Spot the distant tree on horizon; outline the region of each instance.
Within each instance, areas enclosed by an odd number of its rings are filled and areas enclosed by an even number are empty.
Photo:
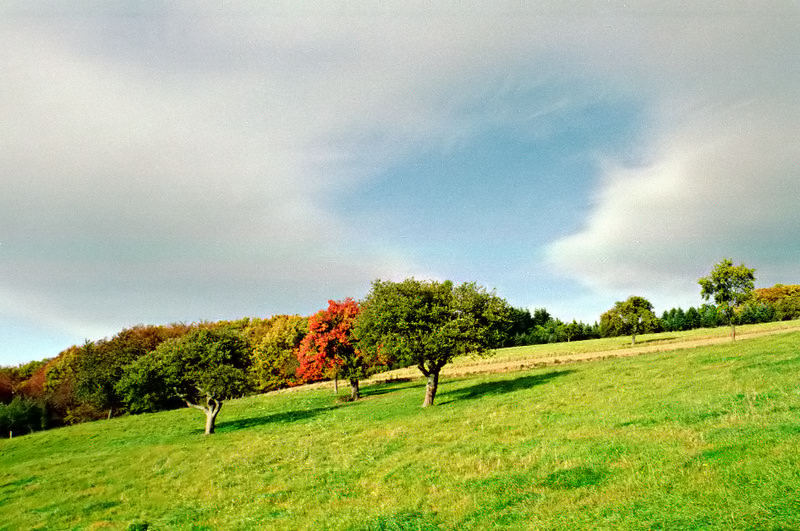
[[[656,330],[658,326],[658,319],[654,313],[652,304],[645,298],[638,296],[631,296],[627,300],[616,302],[612,308],[601,315],[601,328],[610,335],[631,335],[633,346],[636,342],[636,335]]]
[[[716,305],[722,313],[731,328],[731,339],[735,342],[736,311],[746,302],[751,299],[755,278],[755,269],[749,268],[742,264],[735,266],[730,258],[725,258],[715,265],[709,275],[698,279],[698,283],[701,287],[701,295],[703,299],[708,300],[713,297]]]

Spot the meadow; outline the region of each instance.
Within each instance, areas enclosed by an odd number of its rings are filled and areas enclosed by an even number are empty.
[[[98,421],[0,441],[0,529],[481,529],[489,527],[551,529],[588,528],[800,528],[800,332],[785,331],[737,341],[581,363],[567,363],[525,371],[443,378],[435,407],[420,409],[425,384],[418,378],[366,385],[364,399],[351,403],[337,401],[328,388],[315,388],[253,396],[224,404],[215,435],[204,437],[202,414],[188,409]],[[561,355],[559,348],[610,350],[608,346],[570,345],[526,347],[542,357]],[[515,359],[525,353],[510,348],[497,354]],[[613,339],[620,349],[625,339]]]

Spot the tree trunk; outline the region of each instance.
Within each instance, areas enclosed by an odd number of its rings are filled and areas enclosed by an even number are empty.
[[[351,400],[356,400],[360,398],[359,382],[359,378],[350,378],[351,396],[350,395]]]
[[[635,345],[636,343],[636,334],[632,334],[632,345]]]
[[[206,405],[195,404],[188,399],[184,398],[185,403],[190,407],[203,411],[206,416],[205,435],[213,434],[215,430],[215,424],[216,418],[222,406],[222,401],[216,399],[207,394],[206,399]]]
[[[110,409],[109,407],[109,411],[108,415],[107,420],[110,420],[112,418],[113,408],[112,406]]]
[[[422,407],[432,406],[438,389],[439,369],[437,369],[429,372],[427,379],[426,392],[424,401]]]
[[[334,374],[334,394],[337,395],[338,395],[338,371],[335,371]]]
[[[731,324],[731,335],[732,341],[735,341],[736,337],[736,333],[735,326],[734,324]]]
[[[214,407],[205,409],[206,415],[205,435],[209,435],[215,433],[215,424],[216,418],[221,408],[221,403],[217,402]]]

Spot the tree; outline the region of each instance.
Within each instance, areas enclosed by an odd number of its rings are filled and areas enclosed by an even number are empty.
[[[560,342],[566,339],[564,325],[559,319],[550,319],[544,324],[537,327],[537,331],[541,339],[541,343],[555,343]]]
[[[709,304],[703,304],[698,310],[700,314],[701,320],[701,327],[708,328],[713,328],[719,326],[719,313],[717,307],[713,305]]]
[[[153,350],[165,340],[184,335],[188,330],[187,325],[153,326],[138,325],[121,331],[110,339],[105,339],[94,343],[87,340],[77,355],[75,369],[75,393],[77,398],[99,409],[108,411],[108,418],[112,417],[113,411],[122,407],[122,398],[115,388],[122,375],[124,367]]]
[[[351,401],[360,397],[359,383],[368,364],[363,352],[357,348],[353,332],[354,325],[360,310],[358,303],[351,298],[340,301],[329,300],[328,309],[320,311],[308,319],[309,332],[301,342],[298,354],[299,365],[296,375],[306,381],[322,380],[325,369],[332,369],[349,381],[351,389]]]
[[[535,327],[535,322],[529,310],[525,308],[519,308],[511,307],[509,310],[509,322],[505,330],[505,333],[500,346],[513,346],[518,345],[522,342],[521,338],[525,336],[529,331]]]
[[[13,399],[15,382],[10,368],[0,368],[0,404],[4,404],[9,402]]]
[[[755,270],[747,267],[743,264],[735,267],[731,259],[725,258],[715,265],[709,275],[698,279],[703,299],[708,300],[713,297],[716,304],[731,328],[731,338],[735,341],[736,310],[743,304],[751,298],[755,278],[754,274]]]
[[[370,292],[361,305],[361,313],[356,323],[355,332],[360,347],[375,355],[382,354],[408,365],[416,365],[427,381],[423,407],[433,406],[438,387],[439,375],[442,368],[456,356],[470,353],[481,354],[497,341],[497,334],[509,320],[509,305],[502,299],[473,283],[465,283],[455,287],[452,282],[420,281],[412,278],[401,282],[375,281]]]
[[[100,409],[108,410],[108,418],[112,418],[113,410],[121,405],[121,401],[114,387],[119,379],[123,366],[132,361],[123,357],[117,358],[107,349],[100,349],[92,342],[87,339],[80,349],[76,360],[75,395],[79,400],[87,402]]]
[[[533,321],[532,326],[545,326],[548,322],[552,320],[551,314],[544,308],[538,308],[534,310],[532,319]]]
[[[21,434],[25,432],[31,433],[37,429],[45,429],[47,426],[47,415],[46,408],[38,402],[30,398],[17,396],[8,404],[0,404],[0,433],[8,433],[9,439],[15,434]]]
[[[636,334],[657,330],[658,320],[654,313],[652,304],[645,298],[638,296],[631,296],[625,301],[617,301],[613,308],[601,315],[601,326],[608,335],[632,335],[632,345],[635,345]]]
[[[763,302],[774,304],[787,297],[800,296],[800,285],[790,285],[776,284],[769,288],[761,288],[753,290],[753,295],[756,300]]]
[[[775,308],[776,312],[775,316],[777,320],[784,320],[797,319],[800,315],[800,294],[783,298],[776,303],[775,304]]]
[[[700,327],[701,319],[700,312],[695,308],[690,306],[685,314],[685,328],[688,330],[694,329]]]
[[[753,290],[754,299],[759,302],[767,303],[773,306],[775,310],[775,319],[780,320],[785,320],[794,319],[800,317],[800,285],[787,285],[777,284],[770,288],[761,288]]]
[[[258,324],[260,329],[258,335],[253,335],[253,339],[258,338],[251,353],[252,362],[249,372],[253,387],[257,390],[263,392],[285,387],[295,380],[296,374],[299,364],[296,352],[308,331],[308,318],[297,316],[279,315]]]
[[[675,314],[674,321],[674,326],[676,331],[682,331],[687,330],[686,315],[682,308],[678,307]]]
[[[225,400],[242,396],[247,390],[247,371],[250,361],[248,344],[240,335],[227,328],[212,329],[197,329],[180,338],[169,340],[162,343],[152,352],[126,367],[125,373],[118,387],[132,411],[140,411],[155,407],[173,397],[178,397],[188,406],[202,411],[206,414],[205,435],[214,433],[216,419]]]
[[[581,338],[583,331],[583,326],[574,320],[571,323],[565,324],[563,328],[563,334],[566,338],[568,343],[573,339]]]

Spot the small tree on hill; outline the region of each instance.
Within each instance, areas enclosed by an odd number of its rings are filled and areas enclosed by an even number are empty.
[[[188,406],[202,411],[206,414],[205,435],[214,433],[216,419],[225,400],[242,396],[247,390],[247,371],[250,360],[247,343],[235,332],[223,329],[197,329],[180,338],[163,342],[152,352],[128,366],[118,388],[125,398],[131,411],[145,411],[154,409],[166,402],[172,397],[178,397]]]
[[[310,317],[308,321],[308,334],[303,338],[298,351],[298,358],[300,365],[297,370],[297,376],[306,381],[322,380],[325,369],[332,369],[349,381],[351,389],[351,401],[360,398],[359,381],[364,375],[367,362],[362,351],[358,349],[352,331],[359,312],[359,305],[351,297],[341,301],[329,300],[329,307]]]
[[[423,407],[433,405],[437,393],[440,370],[456,356],[469,353],[483,353],[498,340],[496,335],[509,320],[509,306],[504,300],[471,282],[456,286],[450,281],[440,282],[409,279],[402,282],[375,281],[369,294],[362,304],[362,310],[356,324],[355,333],[361,347],[375,354],[382,353],[407,364],[416,365],[428,380]]]
[[[625,301],[617,301],[613,308],[601,315],[601,326],[608,335],[632,335],[632,345],[636,344],[636,335],[656,330],[658,326],[658,319],[653,312],[653,306],[647,299],[637,296],[631,296]]]
[[[698,282],[701,287],[701,296],[706,300],[713,298],[718,308],[731,328],[731,338],[735,341],[736,310],[743,304],[751,298],[755,279],[754,273],[756,269],[748,268],[743,264],[734,267],[732,260],[726,258],[717,263],[708,276],[700,278]]]

